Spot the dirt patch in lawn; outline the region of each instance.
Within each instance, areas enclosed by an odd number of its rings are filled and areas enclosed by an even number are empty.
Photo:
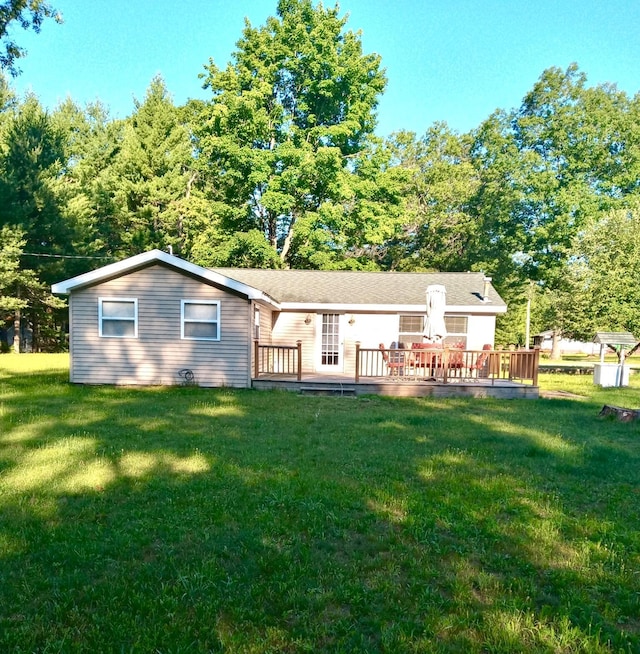
[[[540,390],[539,394],[540,398],[551,399],[570,399],[583,400],[588,399],[584,396],[580,395],[566,391],[560,390]]]

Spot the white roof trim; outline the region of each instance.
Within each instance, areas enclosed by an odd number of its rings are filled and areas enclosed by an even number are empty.
[[[57,294],[67,294],[79,288],[99,283],[103,281],[124,275],[136,269],[157,263],[162,263],[176,269],[215,284],[222,286],[246,296],[248,299],[263,301],[280,309],[279,303],[265,293],[248,285],[232,279],[221,274],[194,264],[158,249],[154,249],[105,266],[52,285],[52,293]]]
[[[356,304],[346,303],[342,304],[324,303],[282,302],[280,306],[281,310],[298,311],[302,312],[309,311],[333,311],[337,312],[344,311],[348,312],[391,313],[405,312],[410,313],[426,313],[426,304],[415,305],[379,304]],[[506,312],[508,307],[501,305],[482,304],[484,305],[446,305],[445,310],[447,314],[456,313],[493,315]]]
[[[426,313],[426,304],[413,305],[387,304],[328,303],[285,302],[280,303],[263,291],[233,279],[211,269],[204,268],[158,249],[154,249],[105,266],[52,285],[52,292],[56,294],[68,294],[75,290],[121,276],[138,269],[155,264],[163,264],[195,277],[241,294],[252,300],[263,302],[280,310],[299,311],[303,312],[314,311],[389,313]],[[507,306],[486,303],[479,305],[446,305],[447,314],[458,313],[482,315],[493,315],[506,312]]]

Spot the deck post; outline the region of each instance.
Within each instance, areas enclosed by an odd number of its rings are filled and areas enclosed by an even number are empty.
[[[256,338],[254,341],[254,377],[256,380],[259,376],[259,342]]]
[[[300,382],[302,378],[302,343],[301,339],[296,341],[297,351],[297,381]]]
[[[355,383],[359,383],[360,371],[360,342],[356,340],[355,347]]]
[[[540,347],[535,347],[533,353],[534,351],[533,357],[534,355],[533,366],[533,372],[532,376],[533,380],[533,386],[537,386],[538,384],[539,361],[540,355]]]
[[[488,362],[487,371],[488,375],[491,379],[491,384],[494,385],[495,381],[496,375],[500,376],[501,358],[500,352],[496,351],[490,351],[488,357]]]

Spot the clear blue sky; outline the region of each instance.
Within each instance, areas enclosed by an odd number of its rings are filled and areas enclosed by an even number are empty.
[[[611,81],[632,96],[640,90],[640,0],[343,0],[340,4],[341,15],[349,13],[348,29],[361,30],[364,51],[380,53],[389,83],[378,109],[380,136],[404,128],[422,135],[434,121],[444,121],[461,133],[475,127],[497,108],[514,109],[546,68],[553,66],[564,68],[576,61],[592,85]],[[81,105],[99,99],[109,107],[112,117],[125,117],[133,111],[133,98],[143,99],[152,77],[161,73],[177,105],[192,97],[207,98],[198,76],[211,56],[219,67],[225,67],[241,34],[245,15],[255,27],[264,24],[266,17],[275,14],[277,0],[49,0],[65,17],[62,26],[48,21],[38,36],[15,29],[14,35],[30,54],[20,63],[23,73],[12,85],[18,92],[33,91],[50,110],[68,95]]]

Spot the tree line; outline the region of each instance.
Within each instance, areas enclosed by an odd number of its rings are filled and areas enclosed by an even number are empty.
[[[476,128],[462,135],[441,122],[431,125],[422,136],[405,130],[383,139],[375,135],[377,106],[387,82],[380,56],[363,52],[359,34],[349,29],[338,8],[315,5],[309,0],[279,0],[276,14],[257,28],[247,22],[230,61],[224,68],[208,61],[202,80],[211,97],[176,106],[162,78],[155,77],[127,119],[113,119],[99,101],[80,108],[71,98],[47,112],[34,94],[17,98],[7,77],[0,76],[0,305],[4,326],[32,324],[36,349],[64,347],[65,303],[49,294],[50,284],[151,248],[162,248],[203,266],[424,271],[483,270],[511,307],[498,326],[497,342],[523,344],[525,304],[532,305],[532,332],[551,328],[558,334],[591,339],[596,329],[640,332],[640,244],[640,94],[630,97],[612,84],[590,86],[577,65],[545,70],[516,109],[496,111]]]

